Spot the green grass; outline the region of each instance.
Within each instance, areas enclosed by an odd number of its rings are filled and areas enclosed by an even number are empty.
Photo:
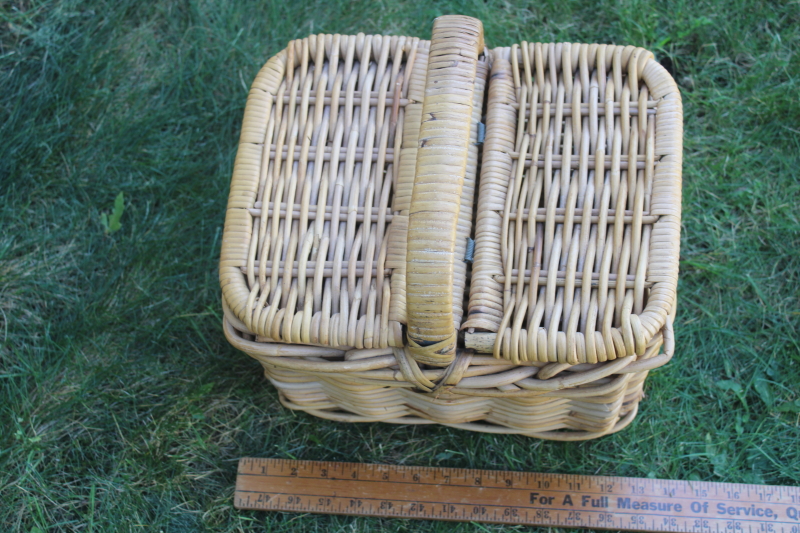
[[[689,0],[595,2],[566,0],[519,3],[456,1],[307,2],[162,1],[58,2],[27,0],[0,4],[0,445],[0,530],[23,531],[510,531],[521,528],[237,511],[231,506],[237,458],[244,456],[337,460],[798,485],[800,481],[800,182],[800,5],[796,2]],[[262,64],[290,39],[313,33],[385,33],[429,36],[432,17],[459,12],[483,19],[489,44],[506,45],[523,40],[625,43],[652,48],[682,87],[685,109],[684,221],[676,357],[670,365],[651,374],[639,418],[625,432],[587,443],[553,443],[519,437],[472,434],[447,428],[338,424],[283,410],[253,361],[229,347],[222,334],[216,267],[228,185],[248,85]],[[100,218],[124,192],[122,229],[107,234]]]

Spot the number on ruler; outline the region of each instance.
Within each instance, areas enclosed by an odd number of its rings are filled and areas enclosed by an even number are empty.
[[[638,526],[639,525],[644,525],[645,523],[645,516],[641,515],[631,515],[630,519],[631,523]]]

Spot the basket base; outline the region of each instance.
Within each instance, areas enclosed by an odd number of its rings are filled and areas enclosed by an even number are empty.
[[[383,422],[395,424],[439,424],[459,429],[499,434],[517,434],[549,440],[573,441],[593,439],[622,430],[632,422],[643,394],[643,384],[650,370],[668,362],[673,352],[669,328],[654,338],[641,358],[632,357],[591,365],[561,365],[557,363],[528,363],[516,365],[510,362],[465,352],[454,365],[458,370],[421,366],[415,370],[419,378],[440,383],[432,389],[422,390],[411,380],[400,353],[390,350],[341,350],[311,346],[289,346],[276,343],[254,342],[234,324],[226,320],[223,328],[232,344],[260,362],[266,377],[279,392],[281,402],[286,408],[302,411],[321,418],[343,422]],[[658,354],[664,340],[666,344],[665,354]],[[449,381],[458,372],[458,379]]]
[[[380,422],[392,424],[407,425],[426,425],[437,424],[458,429],[485,433],[500,434],[517,434],[540,439],[562,441],[578,441],[589,440],[615,433],[624,429],[633,421],[638,411],[638,402],[632,405],[630,410],[613,425],[610,430],[603,432],[596,432],[575,430],[571,431],[534,431],[528,432],[492,424],[472,422],[451,424],[439,422],[418,416],[405,416],[397,418],[377,418],[339,411],[304,408],[287,400],[283,394],[279,392],[279,399],[282,405],[290,409],[303,411],[311,415],[328,420],[351,423]]]

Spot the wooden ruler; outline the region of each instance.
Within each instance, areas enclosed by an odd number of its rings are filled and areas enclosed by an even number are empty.
[[[549,474],[429,467],[413,467],[370,464],[243,458],[239,463],[234,504],[240,509],[501,523],[583,528],[658,531],[748,533],[800,533],[800,487],[790,487],[594,476]]]

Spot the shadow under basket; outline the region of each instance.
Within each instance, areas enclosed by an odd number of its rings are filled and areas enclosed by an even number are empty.
[[[295,41],[263,66],[248,96],[226,217],[220,265],[225,335],[231,344],[259,361],[285,406],[337,421],[445,425],[462,429],[561,440],[590,439],[620,430],[635,418],[648,371],[669,362],[674,350],[672,323],[676,309],[681,199],[682,107],[676,84],[648,51],[630,46],[527,43],[489,50],[484,46],[481,22],[467,16],[444,16],[434,22],[431,42],[409,37],[318,35]]]

